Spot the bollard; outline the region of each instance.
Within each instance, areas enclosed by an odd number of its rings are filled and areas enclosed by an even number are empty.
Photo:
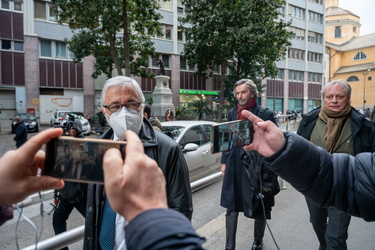
[[[278,177],[279,185],[281,190],[284,190],[288,188],[285,186],[284,185],[283,179],[280,177]]]
[[[279,185],[281,190],[284,190],[288,188],[285,186],[284,187],[283,179],[280,177],[278,177]],[[288,131],[288,126],[289,122],[287,118],[285,124],[286,122],[286,131]]]

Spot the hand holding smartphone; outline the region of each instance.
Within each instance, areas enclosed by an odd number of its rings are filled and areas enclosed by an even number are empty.
[[[237,121],[226,122],[215,125],[212,126],[211,139],[211,151],[213,154],[229,150],[251,144],[253,137],[253,126],[251,121],[247,120],[235,120]]]
[[[104,174],[102,165],[105,151],[110,148],[118,148],[121,152],[123,159],[125,159],[125,149],[126,141],[116,141],[103,139],[81,138],[77,138],[66,136],[61,136],[61,137],[53,139],[46,144],[46,155],[44,167],[44,175],[48,175],[70,181],[88,183],[93,183],[104,184]]]

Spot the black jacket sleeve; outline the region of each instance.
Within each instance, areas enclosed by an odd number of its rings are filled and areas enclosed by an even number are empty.
[[[375,221],[375,153],[363,153],[359,154],[355,157],[345,154],[335,154],[331,155],[321,148],[314,145],[298,135],[291,133],[285,133],[286,143],[285,147],[274,155],[264,159],[266,166],[288,182],[299,191],[319,206],[326,207],[332,206],[346,213],[363,218],[367,221]]]
[[[134,249],[139,250],[146,249],[150,250],[159,249],[202,249],[202,245],[205,241],[205,239],[198,236],[187,218],[180,213],[171,209],[153,209],[142,213],[135,217],[125,228],[126,232],[125,234],[127,247],[130,250]]]

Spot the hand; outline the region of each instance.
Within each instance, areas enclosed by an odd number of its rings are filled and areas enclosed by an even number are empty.
[[[224,176],[226,167],[226,164],[221,164],[221,172],[222,176]]]
[[[48,129],[32,137],[18,149],[6,152],[0,159],[0,206],[10,205],[21,201],[30,195],[39,191],[51,189],[61,189],[64,185],[63,179],[58,179],[48,176],[36,176],[39,168],[43,169],[44,167],[45,152],[40,150],[41,146],[53,138],[60,136],[63,130],[58,128],[56,129]]]
[[[264,121],[247,110],[243,110],[241,113],[244,117],[248,119],[252,122],[254,126],[254,130],[253,141],[250,145],[244,146],[244,150],[255,150],[265,157],[269,157],[281,149],[282,149],[285,144],[285,138],[282,132],[273,122],[269,121]]]
[[[106,151],[103,162],[104,174],[104,180],[106,192],[108,198],[111,206],[114,211],[124,216],[127,221],[130,221],[139,214],[149,209],[162,208],[167,208],[166,189],[165,190],[166,182],[161,170],[153,159],[144,154],[144,148],[138,136],[133,132],[128,130],[125,134],[127,141],[125,162],[123,161],[119,150],[113,148]]]

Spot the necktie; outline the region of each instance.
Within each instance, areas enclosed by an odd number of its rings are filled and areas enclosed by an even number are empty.
[[[116,214],[112,209],[107,199],[105,201],[103,212],[101,228],[100,227],[99,241],[100,245],[103,250],[113,250],[114,246],[115,234],[115,226]]]

